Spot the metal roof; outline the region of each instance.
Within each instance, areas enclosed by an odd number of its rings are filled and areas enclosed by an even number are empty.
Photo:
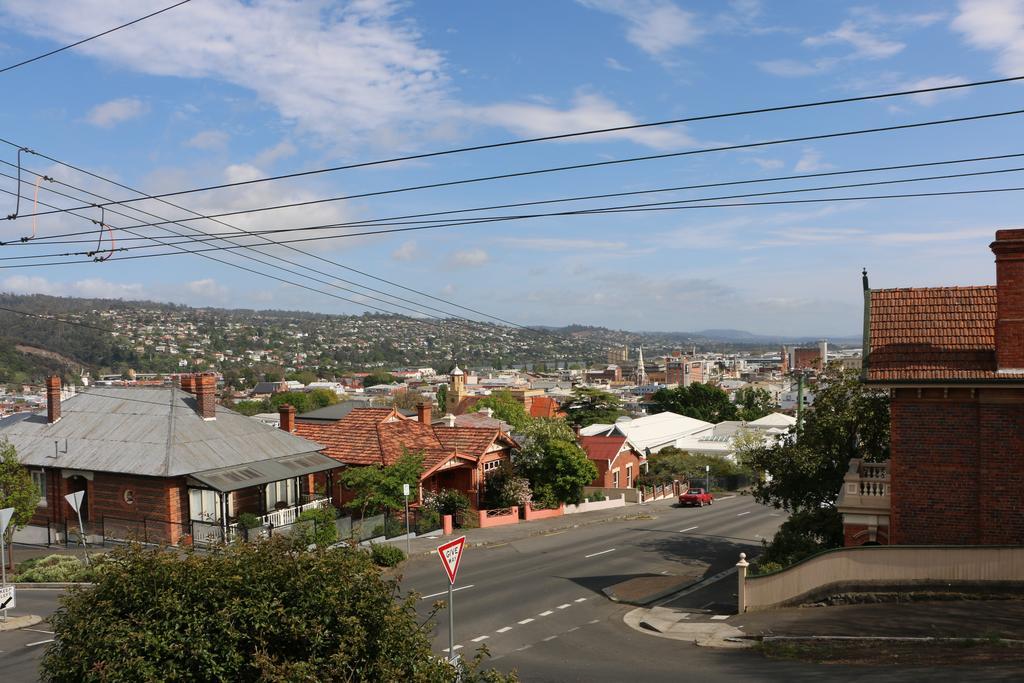
[[[45,412],[0,425],[0,437],[6,436],[15,447],[24,465],[54,467],[164,477],[172,477],[318,451],[319,445],[251,419],[218,405],[215,420],[203,420],[196,411],[196,397],[175,387],[144,388],[105,387],[87,390],[61,403],[61,420],[48,425]]]
[[[227,492],[336,468],[340,465],[333,459],[318,453],[301,453],[299,454],[194,473],[189,478],[218,491]]]

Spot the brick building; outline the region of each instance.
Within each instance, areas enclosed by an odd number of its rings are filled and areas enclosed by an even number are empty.
[[[598,470],[598,476],[589,486],[608,488],[635,488],[636,478],[641,472],[641,467],[646,461],[633,450],[625,436],[582,436],[579,440],[581,446]]]
[[[991,247],[996,259],[996,286],[869,290],[865,275],[865,327],[863,375],[867,384],[888,390],[891,398],[891,460],[883,463],[852,462],[839,499],[848,546],[871,542],[899,544],[1024,544],[1024,348],[1024,229],[998,231]]]
[[[320,446],[245,417],[216,404],[214,374],[182,377],[182,387],[143,388],[107,387],[88,390],[62,402],[58,376],[47,380],[47,410],[45,414],[19,414],[0,421],[0,438],[8,438],[39,489],[40,498],[36,514],[17,537],[27,542],[60,542],[78,520],[63,496],[83,490],[82,517],[89,535],[123,538],[134,537],[174,543],[183,537],[221,535],[241,512],[265,514],[310,503],[314,495],[312,475],[337,468],[337,463],[317,453]]]

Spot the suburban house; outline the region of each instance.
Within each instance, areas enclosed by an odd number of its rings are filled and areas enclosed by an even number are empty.
[[[589,486],[607,488],[635,488],[636,479],[647,459],[631,447],[626,437],[620,434],[612,436],[581,436],[579,442],[587,456],[597,467],[598,476]]]
[[[469,497],[474,507],[478,507],[486,475],[510,459],[511,450],[518,445],[509,434],[495,427],[470,427],[448,426],[447,422],[431,423],[431,405],[424,403],[419,406],[417,418],[408,418],[393,408],[355,408],[339,420],[331,423],[297,422],[292,406],[281,406],[281,429],[323,445],[322,453],[344,466],[391,465],[406,452],[423,453],[425,468],[419,483],[419,499],[424,491],[459,490]],[[336,481],[331,489],[338,501],[344,501],[346,492]]]
[[[728,420],[712,425],[710,429],[693,433],[677,441],[676,446],[681,449],[694,454],[715,455],[735,461],[736,438],[745,434],[760,437],[766,445],[771,445],[780,437],[786,434],[796,423],[796,418],[780,413],[772,413],[757,420],[749,421]]]
[[[862,376],[867,385],[888,391],[891,399],[891,434],[890,461],[881,462],[852,461],[837,503],[843,515],[846,545],[879,544],[940,544],[953,545],[1024,544],[1024,392],[1024,229],[998,230],[991,246],[996,262],[996,286],[871,290],[864,276],[865,315]]]
[[[293,520],[303,509],[330,505],[330,498],[315,492],[313,475],[325,476],[339,465],[319,452],[319,445],[280,431],[216,404],[216,375],[183,376],[181,385],[155,388],[106,387],[90,389],[62,402],[60,378],[48,377],[46,414],[18,414],[0,421],[0,438],[7,437],[38,488],[40,497],[36,514],[16,538],[25,542],[46,543],[61,541],[78,528],[77,517],[63,496],[83,490],[81,515],[88,534],[172,543],[193,538],[230,537],[233,522],[240,513],[251,512],[276,525]]]
[[[632,449],[641,454],[649,455],[669,446],[679,446],[691,435],[712,429],[714,424],[670,412],[663,412],[657,414],[631,419],[627,417],[620,418],[613,424],[596,424],[583,428],[580,433],[582,437],[595,436],[625,436]]]

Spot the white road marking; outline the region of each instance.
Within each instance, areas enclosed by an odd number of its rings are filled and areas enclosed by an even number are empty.
[[[734,495],[730,495],[728,496],[720,497],[716,497],[715,500],[718,501],[734,498],[737,497]]]
[[[565,609],[572,606],[571,605],[570,603],[565,603],[556,607],[558,608],[556,609]]]
[[[585,559],[590,558],[608,553],[613,552],[617,549],[613,548],[611,549],[610,549],[595,553],[588,555],[585,556]]]
[[[598,619],[594,619],[588,622],[590,624],[596,624],[600,622],[600,620]]]
[[[534,621],[534,619],[532,618],[528,618],[518,622],[519,625],[524,625]]]
[[[25,647],[30,647],[48,643],[54,642],[55,639],[46,639],[48,640],[44,640],[25,644]]]
[[[728,619],[730,615],[714,615],[710,618],[713,620],[723,620]]]
[[[558,638],[558,635],[553,635],[543,639],[543,642],[548,642],[557,638]]]
[[[512,630],[512,626],[507,626],[496,630],[497,633],[504,633],[510,630]]]
[[[54,632],[50,631],[31,628],[24,628],[20,630],[29,631],[40,633],[51,635],[54,635]]]
[[[548,610],[546,611],[541,613],[537,616],[542,616],[540,617],[547,616],[553,614],[553,610]]]
[[[681,530],[679,530],[679,533],[684,533],[690,531],[695,530],[699,528],[698,526],[694,526]]]
[[[747,512],[738,513],[737,516],[742,516],[746,515],[751,514],[751,511],[745,511]]]
[[[586,597],[582,597],[574,600],[574,602],[578,603],[586,601],[587,599]]]
[[[532,647],[532,644],[528,644],[516,649],[517,652],[523,651]]]
[[[423,596],[419,599],[427,599],[433,597],[437,597],[442,595],[446,595],[448,592],[446,589],[445,591]],[[463,586],[453,589],[453,592],[468,589],[475,586],[471,584],[469,585]]]
[[[570,633],[580,629],[579,628],[578,626],[576,627],[572,627],[565,632]]]
[[[480,642],[484,640],[489,638],[490,636],[486,635],[482,635],[478,637],[470,640],[473,642]]]

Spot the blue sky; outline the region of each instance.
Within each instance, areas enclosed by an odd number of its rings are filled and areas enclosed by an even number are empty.
[[[536,2],[352,2],[195,0],[190,4],[67,52],[0,75],[6,96],[0,112],[0,136],[152,193],[467,145],[686,116],[1024,74],[1024,0],[891,2],[596,0]],[[583,323],[637,330],[695,330],[728,327],[763,333],[855,335],[861,327],[860,268],[868,267],[873,287],[988,284],[995,279],[989,243],[996,228],[1021,225],[1019,194],[556,217],[298,244],[317,255],[525,325]],[[623,165],[238,216],[226,220],[245,229],[281,228],[579,195],[1024,152],[1019,117]],[[180,197],[174,202],[204,214],[521,170],[1019,109],[1021,84],[1007,84],[931,95],[664,127],[361,169]],[[127,262],[116,255],[109,262],[0,270],[0,291],[160,299],[202,305],[358,312],[361,307],[189,255]],[[37,4],[0,0],[0,67],[128,21],[169,2],[110,3],[100,0]],[[576,208],[1024,166],[1022,159],[678,193],[575,204]],[[1019,173],[816,194],[830,196],[1024,186]],[[115,199],[131,194],[28,155],[26,168]],[[41,235],[94,227],[79,217],[43,216],[35,226]],[[282,249],[275,254],[382,289],[389,287]],[[0,223],[0,240],[31,233],[31,219]],[[189,214],[153,201],[133,205],[172,219]],[[4,247],[2,256],[46,253],[54,247]],[[291,275],[220,253],[222,258],[295,280]],[[225,227],[197,220],[196,229],[218,232]],[[5,215],[13,211],[13,196],[2,194]],[[14,149],[4,146],[0,159],[15,162]],[[15,182],[0,176],[0,188],[12,190]],[[119,228],[131,221],[108,215]]]

